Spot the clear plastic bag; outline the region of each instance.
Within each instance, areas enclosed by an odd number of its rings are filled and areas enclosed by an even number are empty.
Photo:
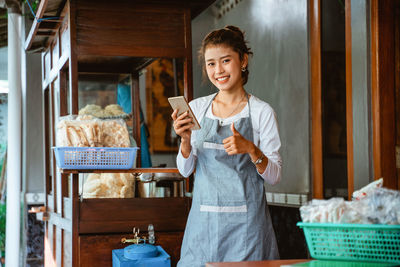
[[[383,182],[382,180],[378,180],[357,191],[356,197],[353,201],[346,201],[342,198],[333,198],[326,200],[319,200],[315,199],[300,208],[300,214],[303,222],[334,223],[346,223],[369,224],[400,224],[400,192],[396,190],[393,190],[381,187]]]
[[[70,115],[61,117],[57,125],[57,130],[56,143],[58,147],[130,147],[130,138],[126,123],[123,119],[118,119],[104,120],[98,119],[90,115]]]

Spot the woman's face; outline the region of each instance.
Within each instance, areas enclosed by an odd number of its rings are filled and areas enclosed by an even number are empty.
[[[216,45],[214,46],[208,46],[205,51],[204,58],[205,58],[206,70],[209,79],[219,90],[230,91],[235,91],[243,88],[242,82],[241,69],[242,66],[247,66],[247,55],[245,55],[243,62],[240,61],[239,54],[232,49],[228,46],[222,45]]]

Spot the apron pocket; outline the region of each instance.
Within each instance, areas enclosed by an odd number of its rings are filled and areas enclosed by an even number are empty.
[[[236,201],[234,206],[222,206],[218,207],[218,211],[215,212],[217,220],[217,242],[218,246],[216,251],[218,261],[241,261],[245,257],[247,248],[246,239],[247,241],[247,231],[248,227],[247,223],[248,219],[247,208],[245,202],[240,204],[243,204],[238,206]]]

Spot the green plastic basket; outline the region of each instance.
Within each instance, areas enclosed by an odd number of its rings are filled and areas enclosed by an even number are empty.
[[[308,247],[311,257],[321,260],[339,260],[354,261],[375,262],[396,263],[400,264],[400,225],[357,224],[314,223],[308,223],[298,222],[296,225],[303,229]]]

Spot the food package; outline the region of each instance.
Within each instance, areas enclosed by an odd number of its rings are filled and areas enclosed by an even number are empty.
[[[57,125],[57,146],[62,147],[70,146],[73,147],[130,147],[130,136],[125,121],[121,119],[103,120],[97,119],[90,115],[80,115],[78,116],[66,116],[61,118]]]
[[[383,184],[383,178],[382,178],[370,183],[359,190],[353,192],[352,196],[353,200],[359,200],[365,197],[377,188],[381,188]]]
[[[104,173],[100,174],[89,174],[83,186],[83,198],[129,198],[134,197],[135,188],[135,184],[134,175],[129,173]]]
[[[106,147],[129,147],[130,145],[129,133],[126,125],[124,121],[122,120],[105,120],[102,122],[103,136],[103,145]]]
[[[127,114],[123,111],[122,107],[117,104],[111,104],[107,106],[103,109],[101,106],[92,104],[88,104],[90,105],[87,105],[83,108],[79,110],[79,115],[90,115],[99,118],[103,118],[121,116],[127,116]]]
[[[346,201],[342,198],[333,198],[326,200],[320,200],[314,199],[300,208],[300,214],[303,222],[330,223],[346,223],[369,224],[400,224],[400,192],[396,190],[393,190],[381,187],[383,183],[383,179],[379,179],[362,188],[355,194],[352,195],[356,197],[351,201]]]
[[[332,198],[328,200],[322,200],[314,199],[306,205],[301,207],[300,209],[302,220],[305,222],[321,222],[319,223],[333,222],[337,223],[341,222],[343,214],[344,214],[347,208],[347,202],[342,198]]]
[[[81,147],[85,147],[90,146],[85,134],[84,130],[80,128],[80,122],[75,121],[75,116],[66,116],[61,118],[57,125],[57,137],[56,135],[57,146],[68,146]]]
[[[125,115],[127,114],[123,111],[122,107],[117,104],[112,104],[107,106],[106,106],[104,110],[105,110],[106,114],[110,114],[110,116],[118,116]]]
[[[104,112],[101,106],[96,105],[92,104],[88,104],[90,105],[87,105],[83,108],[79,110],[79,115],[91,115],[97,117],[104,117]]]

